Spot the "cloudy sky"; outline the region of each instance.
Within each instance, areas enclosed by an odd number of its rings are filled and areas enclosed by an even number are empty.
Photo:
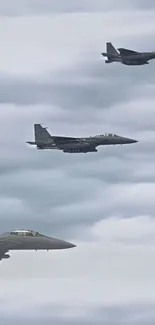
[[[155,218],[155,62],[139,67],[129,67],[117,64],[105,65],[101,52],[105,50],[105,41],[111,41],[117,47],[124,47],[144,51],[155,50],[155,0],[149,0],[29,0],[0,0],[0,36],[1,40],[0,63],[0,219],[1,233],[17,228],[28,228],[75,243],[77,247],[72,250],[52,252],[11,252],[11,259],[0,261],[0,320],[2,325],[19,324],[38,324],[75,325],[99,324],[112,325],[117,324],[150,325],[155,323]],[[43,123],[53,135],[86,136],[108,132],[138,139],[138,143],[126,146],[100,147],[98,153],[70,155],[61,152],[39,151],[27,145],[26,141],[33,140],[33,123]]]

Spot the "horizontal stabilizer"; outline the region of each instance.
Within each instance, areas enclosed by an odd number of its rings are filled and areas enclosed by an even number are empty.
[[[36,142],[30,141],[25,142],[31,145],[36,145]]]
[[[103,57],[107,57],[108,55],[109,54],[102,52],[104,53],[101,53]]]

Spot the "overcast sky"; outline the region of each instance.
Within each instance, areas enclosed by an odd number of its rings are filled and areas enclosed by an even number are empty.
[[[28,0],[0,0],[0,37],[1,41],[0,60],[0,212],[1,233],[18,228],[28,228],[75,243],[78,247],[71,250],[52,252],[11,252],[11,259],[0,261],[0,323],[4,325],[33,324],[77,325],[98,324],[113,325],[117,324],[150,325],[155,323],[155,198],[155,61],[151,61],[149,65],[137,67],[129,67],[117,64],[106,65],[101,54],[105,49],[105,41],[112,41],[116,48],[123,47],[141,51],[155,50],[155,1],[135,0]],[[42,123],[49,128],[50,133],[56,135],[83,136],[99,134],[109,132],[137,139],[138,143],[125,146],[100,147],[97,153],[68,155],[61,152],[39,151],[27,145],[25,141],[33,141],[33,123]]]

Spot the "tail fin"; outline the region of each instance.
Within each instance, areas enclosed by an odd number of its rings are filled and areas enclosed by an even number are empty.
[[[111,63],[117,61],[119,61],[119,54],[118,52],[112,44],[111,42],[107,42],[106,45],[106,53],[102,53],[103,56],[108,58],[107,59],[105,62],[106,63]]]
[[[51,143],[52,138],[48,131],[47,132],[46,128],[41,126],[41,124],[34,124],[34,132],[35,140],[36,144],[38,142],[48,142],[50,141]]]
[[[115,56],[119,55],[119,54],[115,48],[112,44],[111,42],[107,42],[106,44],[107,54],[110,54],[108,55],[113,56],[114,55]]]

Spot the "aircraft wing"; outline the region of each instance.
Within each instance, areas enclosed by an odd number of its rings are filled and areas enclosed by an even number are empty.
[[[82,139],[77,138],[73,137],[69,137],[57,136],[52,136],[52,139],[58,147],[61,145],[67,144],[75,142],[75,143],[79,143],[83,142]]]
[[[140,53],[132,50],[122,48],[118,48],[118,52],[119,51],[121,56],[125,56],[132,55]]]

